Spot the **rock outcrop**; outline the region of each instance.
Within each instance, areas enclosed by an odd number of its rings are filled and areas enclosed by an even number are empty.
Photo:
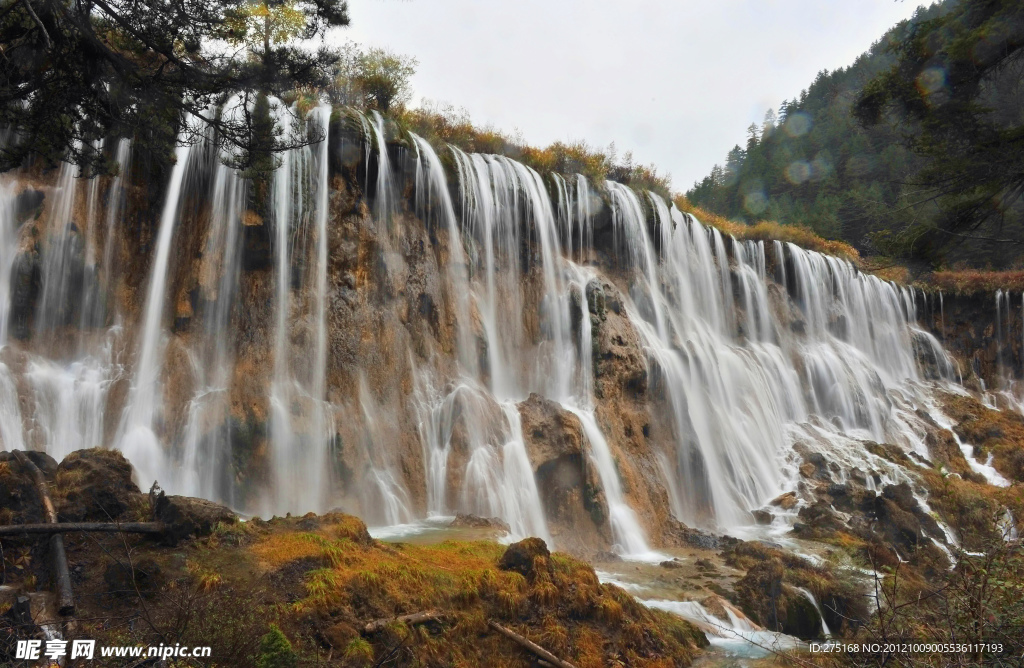
[[[563,548],[572,550],[595,549],[608,544],[611,539],[607,501],[602,488],[600,479],[589,455],[589,446],[578,418],[555,402],[532,393],[527,400],[519,404],[524,439],[552,534]]]

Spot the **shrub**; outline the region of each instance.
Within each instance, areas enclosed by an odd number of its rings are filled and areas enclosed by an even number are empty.
[[[284,634],[277,626],[272,624],[269,631],[261,638],[258,657],[256,662],[257,668],[294,668],[297,663],[297,656],[292,647],[290,642]]]

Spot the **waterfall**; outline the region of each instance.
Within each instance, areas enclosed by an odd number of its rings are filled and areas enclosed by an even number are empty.
[[[324,509],[329,481],[328,451],[335,431],[332,408],[326,396],[329,164],[329,145],[327,134],[331,113],[331,106],[319,105],[306,117],[307,133],[323,135],[317,143],[286,152],[274,176],[271,200],[275,238],[274,251],[275,313],[274,317],[273,374],[270,386],[270,441],[273,482],[270,493],[262,504],[264,512],[301,512]],[[297,263],[310,267],[303,276],[303,287],[313,292],[308,302],[313,341],[312,351],[301,351],[306,364],[293,365],[290,340],[292,315],[303,302],[291,292],[293,266]],[[306,238],[310,226],[314,245],[308,258],[298,258],[297,253],[306,251],[306,243],[295,243]]]
[[[38,447],[60,457],[77,448],[104,444],[106,414],[121,410],[113,444],[133,460],[143,487],[158,479],[171,491],[204,496],[266,515],[341,507],[374,523],[394,524],[463,512],[504,518],[514,536],[561,537],[541,466],[556,457],[578,466],[609,513],[598,530],[625,557],[652,554],[665,498],[676,521],[721,530],[751,524],[751,511],[799,483],[800,452],[819,452],[841,469],[878,470],[883,484],[912,478],[864,449],[863,440],[891,443],[926,457],[920,407],[936,415],[931,393],[956,381],[940,341],[916,325],[920,294],[861,272],[849,262],[785,243],[738,239],[705,225],[659,196],[612,181],[592,183],[580,174],[545,176],[513,158],[436,148],[415,133],[389,158],[385,118],[342,110],[361,124],[366,155],[331,154],[329,105],[309,111],[292,148],[281,153],[265,202],[211,141],[178,148],[164,197],[136,313],[133,263],[116,267],[130,237],[131,142],[109,143],[120,167],[113,179],[77,180],[75,167],[61,166],[37,222],[42,250],[21,248],[17,179],[0,182],[0,430],[5,447]],[[31,330],[23,340],[13,298],[17,264],[37,260],[41,281]],[[534,394],[571,438],[552,456],[544,429],[530,423]],[[997,297],[999,361],[1005,367],[1009,333],[1009,294]],[[122,329],[134,346],[127,398],[109,390],[122,373]],[[249,261],[251,232],[268,229],[267,260]],[[621,380],[613,347],[642,381]],[[301,109],[273,105],[278,125]]]
[[[42,290],[36,317],[36,329],[39,334],[48,334],[57,328],[71,323],[73,311],[81,306],[77,295],[72,293],[75,288],[81,288],[82,280],[84,244],[80,225],[81,219],[76,223],[74,218],[78,181],[76,177],[78,168],[68,163],[61,163],[47,223],[42,266]]]
[[[162,319],[164,311],[171,246],[179,214],[186,173],[192,166],[193,145],[187,144],[176,147],[175,158],[160,219],[155,253],[150,272],[149,287],[145,303],[134,378],[117,439],[117,446],[134,465],[139,475],[141,486],[146,489],[161,476],[172,486],[176,484],[174,469],[168,465],[168,459],[157,432],[162,400],[161,377],[164,333]]]
[[[11,306],[11,275],[17,254],[19,222],[15,219],[15,212],[14,207],[17,182],[5,180],[0,182],[0,349],[7,344]]]
[[[247,186],[236,170],[221,161],[217,151],[208,150],[202,161],[212,167],[213,176],[209,198],[209,224],[199,276],[199,315],[203,330],[197,349],[192,351],[195,392],[188,405],[188,414],[182,446],[182,479],[179,486],[183,493],[230,502],[232,495],[231,475],[230,406],[228,395],[233,362],[230,317],[236,294],[241,254],[240,238]]]
[[[102,278],[100,286],[100,294],[92,320],[95,326],[101,326],[106,320],[116,279],[114,260],[115,234],[116,225],[125,211],[127,196],[126,192],[131,166],[131,139],[123,138],[118,141],[115,158],[118,170],[110,185],[107,203],[105,233],[103,247],[103,258],[101,266]]]

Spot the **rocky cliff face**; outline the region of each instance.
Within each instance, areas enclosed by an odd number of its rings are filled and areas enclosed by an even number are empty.
[[[1004,293],[976,293],[963,295],[947,294],[930,294],[919,307],[919,321],[939,338],[958,362],[965,384],[978,391],[983,385],[990,390],[1004,389],[1024,375],[1024,358],[1021,347],[1024,336],[1022,325],[1021,296]]]

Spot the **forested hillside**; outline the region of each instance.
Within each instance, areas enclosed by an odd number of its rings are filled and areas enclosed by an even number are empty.
[[[924,261],[933,267],[961,264],[1000,268],[1018,264],[1024,253],[1020,191],[1007,176],[1019,171],[1002,156],[1020,134],[1024,96],[1021,85],[1020,10],[1007,3],[947,0],[919,10],[912,20],[896,25],[848,68],[820,72],[810,86],[795,98],[783,102],[777,114],[769,109],[761,127],[750,125],[745,145],[735,145],[724,162],[685,194],[692,203],[715,213],[749,223],[767,219],[807,227],[826,237],[848,241],[862,253]],[[983,63],[986,48],[997,49],[999,61]],[[999,183],[979,182],[995,174],[1000,175]],[[896,82],[905,83],[905,89],[895,90]]]

